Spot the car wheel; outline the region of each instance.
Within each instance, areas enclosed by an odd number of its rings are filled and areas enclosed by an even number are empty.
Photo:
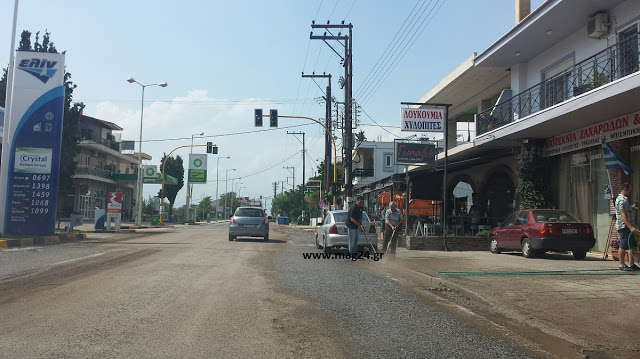
[[[530,240],[528,238],[524,238],[522,242],[522,250],[523,256],[527,258],[531,258],[535,256],[536,252],[531,246]]]
[[[497,238],[496,240],[495,236],[491,236],[490,239],[490,249],[491,253],[498,254],[502,253],[501,252],[501,248],[498,247]]]
[[[587,254],[587,251],[585,250],[572,250],[572,253],[573,255],[576,260],[581,260],[585,258]]]
[[[263,237],[264,241],[269,241],[269,235],[268,234]]]
[[[229,235],[229,241],[232,241],[236,238],[230,234]]]
[[[315,240],[315,244],[317,249],[321,249],[322,247],[322,245],[321,247],[318,240],[318,236],[316,233]]]
[[[326,238],[325,236],[323,243],[323,252],[325,253],[329,253],[331,250],[332,249],[328,247]]]

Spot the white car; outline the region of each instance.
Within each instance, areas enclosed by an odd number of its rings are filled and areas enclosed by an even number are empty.
[[[323,249],[325,253],[329,251],[333,248],[337,248],[341,247],[348,248],[349,238],[345,222],[349,212],[345,210],[336,210],[334,211],[329,211],[323,221],[317,224],[316,237],[316,248]],[[363,211],[362,218],[362,223],[366,233],[360,229],[358,243],[358,247],[367,250],[373,250],[377,253],[377,232],[376,225],[369,220],[369,216]]]

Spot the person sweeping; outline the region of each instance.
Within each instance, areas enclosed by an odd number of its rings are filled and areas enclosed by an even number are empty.
[[[401,211],[397,207],[396,201],[391,201],[389,204],[390,208],[385,212],[385,223],[384,238],[383,247],[386,253],[391,256],[395,258],[397,244],[397,240],[398,236],[401,231],[402,223],[404,218]]]

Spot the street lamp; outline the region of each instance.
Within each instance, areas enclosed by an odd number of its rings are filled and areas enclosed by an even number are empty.
[[[231,171],[236,171],[236,169],[227,169],[225,175],[225,193],[228,194],[228,172]],[[226,210],[226,201],[228,196],[225,196],[223,211],[225,217],[225,219],[227,215]]]
[[[244,186],[239,186],[238,193],[238,197],[240,197],[240,192],[242,189],[246,189],[248,187]]]
[[[185,218],[185,222],[189,222],[190,216],[190,204],[192,196],[193,189],[193,185],[189,183],[189,176],[187,176],[187,188],[186,207],[187,209]],[[191,152],[189,153],[193,153],[193,144],[194,136],[203,136],[205,132],[200,132],[202,133],[192,134],[191,137],[192,141],[191,142]],[[191,158],[189,158],[189,168],[191,165]]]
[[[136,204],[137,212],[135,224],[139,226],[141,224],[142,210],[142,197],[143,183],[142,176],[143,178],[142,161],[142,148],[141,150],[142,142],[143,116],[144,102],[144,93],[145,87],[154,86],[166,87],[169,85],[165,82],[156,83],[144,85],[138,82],[130,77],[126,80],[130,83],[136,83],[142,87],[141,113],[139,145],[138,164],[137,192],[137,199]]]
[[[225,157],[219,157],[217,158],[216,175],[216,199],[215,197],[216,202],[216,206],[219,204],[217,203],[219,199],[218,194],[219,175],[219,170],[218,172],[219,166],[219,160],[222,158],[226,159],[230,159],[229,155]],[[217,215],[217,209],[216,212],[216,218],[218,218]]]

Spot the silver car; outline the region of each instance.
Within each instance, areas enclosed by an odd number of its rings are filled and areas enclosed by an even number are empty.
[[[349,239],[345,222],[348,216],[348,211],[344,210],[328,211],[322,223],[317,223],[316,238],[316,248],[323,249],[325,253],[329,251],[333,248],[337,248],[341,247],[348,248]],[[358,243],[358,247],[362,247],[365,251],[374,249],[377,253],[377,232],[375,223],[371,222],[367,214],[363,211],[362,219],[362,223],[366,233],[360,230]]]
[[[231,219],[229,229],[229,241],[233,241],[237,237],[241,236],[252,237],[262,237],[265,241],[269,241],[269,222],[270,216],[267,216],[264,209],[256,207],[238,207]]]

